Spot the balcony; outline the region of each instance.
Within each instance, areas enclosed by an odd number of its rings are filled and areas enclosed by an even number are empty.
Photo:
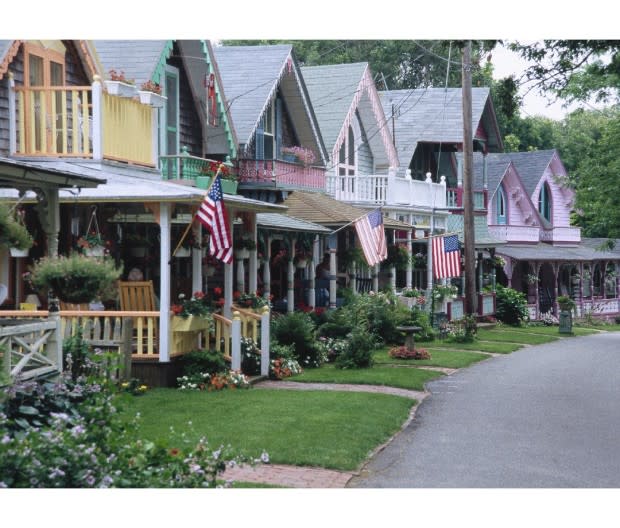
[[[222,162],[190,155],[187,150],[187,147],[182,147],[182,154],[176,155],[159,156],[161,174],[164,180],[175,181],[179,183],[189,184],[206,190],[209,186],[213,176]],[[232,179],[227,179],[230,169],[226,165],[221,183],[223,192],[229,194],[236,194],[237,190],[238,182]]]
[[[445,180],[438,184],[427,181],[414,180],[389,174],[388,175],[327,176],[327,193],[338,200],[355,204],[366,205],[412,206],[433,209],[446,208],[446,197]]]
[[[508,242],[508,243],[517,242],[538,243],[540,238],[540,228],[536,226],[495,225],[489,225],[488,228],[489,234],[493,237]]]
[[[136,99],[113,96],[104,91],[100,80],[95,80],[91,86],[71,86],[33,87],[15,86],[14,80],[10,78],[9,103],[9,147],[11,156],[37,157],[106,159],[148,166],[156,166],[156,148],[154,140],[157,121],[154,109],[150,106],[142,104]]]
[[[238,161],[238,180],[240,184],[261,188],[266,188],[306,190],[325,190],[326,181],[325,168],[317,166],[306,166],[298,163],[279,160],[263,160],[242,159]]]
[[[551,229],[541,229],[540,234],[540,241],[556,244],[571,244],[569,245],[578,244],[581,240],[581,233],[579,227],[571,227],[567,226],[565,227],[554,227]]]

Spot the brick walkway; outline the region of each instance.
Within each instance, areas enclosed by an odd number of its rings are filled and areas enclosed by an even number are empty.
[[[322,468],[264,464],[260,464],[254,467],[248,466],[239,466],[227,469],[223,475],[223,479],[246,482],[261,483],[293,488],[344,488],[349,480],[358,473],[331,470]],[[333,390],[340,391],[381,393],[406,397],[417,400],[417,404],[413,407],[409,418],[403,428],[412,420],[418,405],[429,393],[383,386],[343,384],[313,383],[304,383],[289,381],[272,381],[266,380],[257,382],[253,386],[257,389],[321,390]],[[375,452],[381,450],[389,441],[378,448]]]

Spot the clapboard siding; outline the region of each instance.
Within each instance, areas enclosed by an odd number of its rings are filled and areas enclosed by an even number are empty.
[[[360,175],[369,175],[374,173],[374,159],[369,144],[367,136],[362,123],[358,116],[356,116],[360,128],[362,141],[358,149],[357,158],[357,173]]]

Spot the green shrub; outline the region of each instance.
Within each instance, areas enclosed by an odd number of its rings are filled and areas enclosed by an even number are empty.
[[[409,319],[403,324],[409,326],[416,326],[422,329],[416,333],[415,338],[416,342],[432,342],[435,338],[435,332],[432,327],[429,314],[417,306],[413,306],[409,314]]]
[[[304,312],[299,311],[290,313],[273,316],[271,321],[270,330],[272,339],[277,343],[281,345],[292,345],[295,359],[304,367],[317,367],[321,365],[322,361],[320,350],[316,345],[316,329],[310,316]]]
[[[496,294],[496,319],[510,325],[517,326],[528,320],[529,316],[527,308],[526,295],[513,289],[497,285]]]
[[[373,353],[376,343],[372,336],[369,336],[362,328],[356,328],[348,337],[344,349],[336,358],[334,363],[336,367],[343,369],[368,368],[372,366],[373,362]]]
[[[198,375],[203,373],[214,374],[227,371],[227,364],[221,352],[206,350],[194,350],[182,356],[180,360],[184,375],[190,376]]]

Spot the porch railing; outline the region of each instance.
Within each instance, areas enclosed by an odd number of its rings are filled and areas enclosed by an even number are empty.
[[[23,156],[106,159],[129,162],[149,166],[155,166],[156,143],[154,139],[157,122],[154,109],[133,99],[113,96],[104,91],[100,80],[96,79],[91,86],[69,86],[35,87],[15,86],[14,79],[9,80],[9,145],[11,155]]]
[[[293,162],[289,162],[278,160],[263,160],[239,159],[238,177],[240,184],[265,184],[277,188],[315,189],[325,190],[326,182],[325,169],[322,167],[301,165]]]
[[[507,242],[538,242],[540,238],[540,228],[533,226],[498,225],[488,225],[488,231],[491,236]]]

